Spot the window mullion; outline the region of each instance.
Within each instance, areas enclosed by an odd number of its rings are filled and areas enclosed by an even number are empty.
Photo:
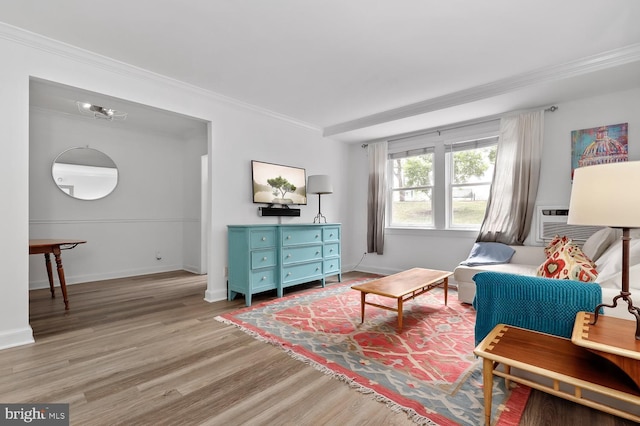
[[[433,213],[434,217],[434,224],[436,229],[446,229],[446,202],[447,198],[445,185],[447,172],[445,157],[445,147],[443,143],[437,143],[434,152],[434,174],[433,203],[434,209]]]

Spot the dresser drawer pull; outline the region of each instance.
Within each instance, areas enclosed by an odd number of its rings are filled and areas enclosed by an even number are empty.
[[[268,278],[265,276],[263,276],[261,280],[265,280]]]
[[[267,257],[263,257],[262,260],[265,261],[267,260]]]
[[[319,236],[320,235],[316,234],[315,238],[319,238]]]
[[[287,276],[290,276],[291,274],[291,272],[287,273]]]
[[[286,238],[287,240],[291,239],[291,237],[289,234]]]
[[[318,251],[317,250],[315,254],[318,255],[321,253]]]
[[[291,258],[291,254],[289,254],[285,257],[287,258]]]
[[[316,270],[317,271],[321,268],[317,267]]]
[[[262,237],[261,241],[262,239],[262,241],[266,241],[266,237]]]
[[[332,233],[328,236],[333,237],[334,234]]]
[[[333,249],[328,250],[331,252],[329,253],[333,252]]]

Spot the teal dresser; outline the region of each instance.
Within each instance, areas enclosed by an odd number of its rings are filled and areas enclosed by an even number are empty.
[[[237,294],[244,294],[247,307],[251,305],[251,295],[276,288],[278,297],[282,297],[284,288],[303,283],[319,280],[324,288],[326,276],[337,275],[341,282],[341,224],[290,224],[288,225],[228,225],[228,300],[233,300]]]

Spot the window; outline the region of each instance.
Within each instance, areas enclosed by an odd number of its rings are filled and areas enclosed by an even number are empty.
[[[450,228],[479,228],[482,223],[486,208],[493,175],[497,148],[497,137],[453,144],[446,146],[449,168],[452,172],[447,175],[449,181],[447,202],[448,223]]]
[[[392,206],[390,210],[390,221],[392,225],[423,226],[433,226],[434,222],[432,209],[433,187],[433,171],[434,153],[432,148],[425,148],[418,151],[410,151],[389,155],[391,184],[390,197]]]
[[[398,228],[455,229],[479,229],[484,217],[493,176],[497,145],[497,124],[479,129],[469,129],[446,136],[437,135],[427,136],[423,135],[404,140],[393,141],[389,143],[388,167],[389,185],[387,208],[388,226]]]

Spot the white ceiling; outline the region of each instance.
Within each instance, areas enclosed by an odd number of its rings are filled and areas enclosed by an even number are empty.
[[[31,79],[29,95],[30,107],[35,110],[43,110],[69,116],[78,119],[91,120],[94,124],[99,125],[122,128],[130,130],[172,136],[178,139],[195,138],[206,138],[207,130],[206,123],[201,120],[133,102],[77,88],[38,79]],[[114,120],[115,121],[96,120],[92,117],[80,113],[76,102],[88,103],[128,113],[124,121]]]
[[[348,142],[364,141],[522,109],[539,107],[606,92],[640,86],[640,1],[634,0],[490,0],[190,0],[112,0],[102,4],[85,0],[17,0],[0,2],[1,21],[274,112],[319,129],[323,134]]]

